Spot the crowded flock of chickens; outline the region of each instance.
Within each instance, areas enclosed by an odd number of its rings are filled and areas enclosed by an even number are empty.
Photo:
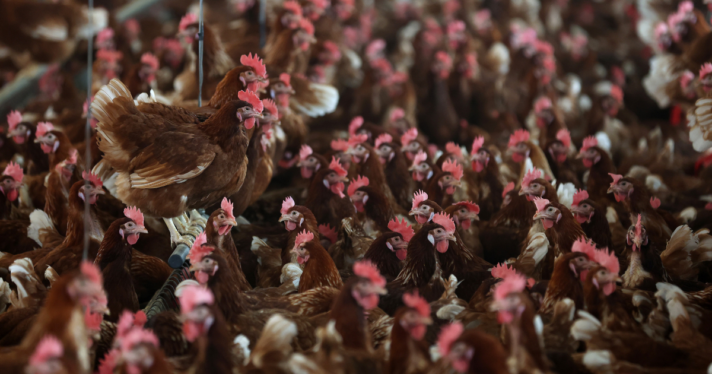
[[[712,33],[708,1],[648,0],[204,0],[202,32],[199,5],[189,0],[163,1],[133,18],[125,19],[122,0],[97,0],[95,9],[74,0],[5,0],[0,3],[0,85],[11,85],[32,63],[47,67],[37,83],[37,95],[5,114],[0,151],[0,373],[52,374],[67,373],[469,373],[488,374],[549,373],[712,373],[712,125]]]

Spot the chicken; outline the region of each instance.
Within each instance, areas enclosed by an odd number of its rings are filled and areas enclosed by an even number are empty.
[[[94,169],[111,168],[119,173],[116,184],[118,198],[125,203],[136,206],[147,215],[163,217],[171,232],[171,241],[176,242],[183,240],[170,218],[179,216],[188,209],[193,209],[216,203],[220,198],[238,192],[243,183],[247,160],[244,156],[248,141],[242,129],[254,126],[255,118],[261,116],[262,104],[253,94],[247,94],[251,102],[237,101],[222,107],[205,122],[198,125],[196,118],[186,111],[156,103],[134,105],[129,92],[121,82],[114,80],[96,95],[91,107],[99,120],[98,130],[102,135],[100,148],[106,155]],[[159,167],[154,163],[174,160],[175,146],[182,142],[184,146],[183,151],[192,154],[184,160],[190,160],[189,165],[163,164]],[[140,131],[145,137],[136,137],[134,126],[144,121],[153,122],[156,126],[148,133]],[[160,206],[149,204],[159,194],[165,203]],[[118,143],[123,136],[129,143]]]
[[[470,329],[463,331],[462,323],[456,322],[442,328],[438,338],[437,344],[443,363],[459,372],[499,374],[510,373],[505,363],[507,353],[499,340],[477,329]]]
[[[317,222],[326,223],[336,228],[340,227],[341,219],[353,216],[354,212],[353,206],[343,193],[347,172],[336,158],[333,156],[331,162],[328,167],[318,170],[313,177],[307,194],[306,207],[313,212]]]
[[[80,40],[92,37],[93,33],[106,26],[108,21],[108,15],[106,9],[98,9],[90,11],[87,7],[73,3],[62,3],[42,4],[20,1],[11,1],[3,3],[2,34],[6,36],[2,38],[2,44],[8,47],[16,54],[29,53],[32,59],[40,63],[57,63],[63,61],[72,54]]]
[[[23,121],[23,115],[18,111],[12,111],[7,115],[8,123],[8,136],[12,138],[15,144],[19,146],[26,163],[26,167],[29,175],[35,175],[49,170],[49,161],[39,144],[35,142],[37,127],[29,122]]]
[[[476,177],[469,189],[475,189],[475,194],[478,198],[477,200],[481,209],[479,215],[482,220],[488,221],[500,208],[502,204],[503,194],[504,189],[502,183],[498,165],[491,153],[484,145],[486,138],[479,136],[473,142],[470,154],[471,167]]]
[[[45,304],[38,315],[35,322],[25,336],[20,345],[3,352],[2,367],[4,372],[18,373],[22,372],[22,367],[26,365],[32,353],[46,335],[51,335],[55,337],[61,342],[63,349],[61,356],[63,364],[75,372],[88,374],[91,370],[89,359],[89,336],[87,325],[96,313],[99,317],[106,311],[106,297],[103,292],[101,276],[97,268],[87,263],[83,263],[80,271],[63,275],[48,294]]]
[[[372,187],[369,178],[360,175],[353,179],[346,190],[348,195],[355,207],[357,214],[365,216],[362,221],[363,229],[370,237],[376,237],[381,233],[388,231],[388,222],[394,215],[393,207],[376,183]]]
[[[109,301],[108,307],[110,311],[107,321],[117,322],[121,312],[126,309],[135,313],[139,308],[138,297],[134,288],[133,281],[130,271],[132,259],[132,245],[138,241],[140,234],[149,232],[145,228],[143,214],[136,208],[128,208],[124,211],[126,217],[115,221],[106,232],[96,255],[95,263],[101,270],[105,283],[104,287]],[[119,279],[124,280],[119,283]]]
[[[304,266],[304,271],[301,276],[299,284],[299,292],[303,292],[321,286],[328,286],[340,289],[343,285],[341,278],[333,261],[319,242],[314,240],[314,234],[305,230],[299,233],[296,238],[294,246],[292,250],[297,256],[297,262]]]
[[[575,218],[583,230],[587,238],[591,239],[595,243],[598,248],[615,248],[609,224],[606,218],[606,209],[597,202],[590,198],[588,192],[583,190],[579,190],[574,194],[573,201],[570,209]]]
[[[405,306],[399,309],[395,314],[393,328],[391,334],[391,343],[389,355],[388,368],[388,373],[421,373],[426,371],[431,364],[427,347],[423,339],[428,325],[432,323],[430,315],[430,305],[416,293],[403,295]]]
[[[384,172],[387,183],[392,193],[396,203],[403,209],[408,209],[410,203],[409,199],[414,191],[414,183],[408,172],[408,162],[399,145],[395,142],[390,134],[385,133],[378,136],[375,140],[374,150],[384,168]]]
[[[579,240],[574,245],[571,253],[564,254],[556,260],[553,273],[546,290],[546,293],[540,310],[543,315],[553,314],[556,303],[561,300],[567,298],[573,301],[576,309],[582,310],[584,306],[584,297],[581,279],[586,279],[588,272],[594,265],[595,259],[590,258],[591,248],[592,244]]]

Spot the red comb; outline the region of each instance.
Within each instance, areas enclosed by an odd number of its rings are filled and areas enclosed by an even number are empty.
[[[508,147],[513,147],[520,143],[521,142],[525,142],[529,140],[530,138],[530,134],[527,130],[519,129],[521,130],[517,130],[509,137]]]
[[[295,206],[295,202],[291,196],[286,198],[285,199],[282,204],[282,206],[280,212],[282,214],[287,214],[291,208]]]
[[[480,210],[480,207],[476,203],[469,201],[462,201],[454,204],[455,205],[465,207],[468,211],[473,212],[477,214],[479,214]]]
[[[409,242],[414,235],[414,230],[407,222],[404,218],[400,220],[397,217],[388,222],[388,228],[392,231],[397,233],[401,235],[404,241]]]
[[[355,134],[349,137],[348,141],[349,147],[351,147],[364,143],[368,140],[368,135],[366,134],[359,134],[357,135]]]
[[[290,0],[289,1],[285,1],[283,4],[284,9],[296,15],[301,17],[302,15],[302,8],[296,1]]]
[[[420,203],[424,202],[424,201],[428,200],[428,194],[421,190],[418,191],[414,193],[414,197],[412,202],[412,206],[411,210],[416,208],[419,207]]]
[[[282,73],[281,75],[280,73],[279,80],[281,81],[288,87],[292,86],[291,85],[290,82],[291,82],[291,78],[289,74],[287,73]]]
[[[313,151],[311,147],[305,144],[301,146],[299,153],[300,160],[306,160],[309,156],[313,154]]]
[[[255,73],[259,76],[263,78],[267,78],[267,73],[266,68],[262,60],[256,53],[253,57],[251,53],[247,55],[242,55],[240,58],[240,63],[244,66],[251,67]]]
[[[153,54],[149,53],[144,53],[141,58],[141,63],[148,65],[156,71],[159,67],[159,62],[157,58]]]
[[[508,274],[503,278],[503,281],[499,282],[495,287],[494,292],[494,296],[495,300],[501,300],[511,293],[523,291],[527,283],[527,281],[525,277],[515,272]]]
[[[314,35],[314,27],[312,23],[312,22],[305,18],[300,19],[299,27],[303,30],[310,35]]]
[[[577,206],[583,201],[589,198],[589,195],[587,191],[583,190],[579,190],[574,194],[573,199],[572,206]]]
[[[191,248],[187,257],[190,260],[191,264],[196,264],[200,262],[207,255],[213,252],[214,248],[208,245],[203,245],[207,243],[207,238],[205,232],[202,232],[195,240]]]
[[[330,240],[332,244],[336,242],[338,240],[338,236],[334,228],[333,228],[328,224],[322,224],[318,226],[318,229],[320,236],[324,237]]]
[[[111,28],[109,28],[108,27],[101,30],[97,33],[96,42],[98,44],[103,43],[112,39],[114,35],[114,30]]]
[[[422,162],[426,161],[427,157],[427,155],[423,150],[419,150],[417,154],[415,156],[413,161],[413,165],[417,165],[421,163]]]
[[[551,99],[545,96],[541,96],[535,103],[535,113],[539,113],[544,110],[552,108],[552,104]]]
[[[438,51],[435,56],[436,59],[445,65],[446,70],[450,69],[452,64],[452,60],[450,56],[445,52],[443,51]]]
[[[251,91],[241,91],[237,93],[240,100],[248,102],[253,108],[253,109],[261,114],[264,109],[262,102],[256,94]]]
[[[635,235],[639,237],[642,235],[642,218],[641,214],[638,214],[638,218],[636,223],[635,226]]]
[[[620,265],[618,260],[614,252],[612,251],[609,252],[607,249],[603,249],[596,251],[595,261],[612,273],[618,274],[620,270]]]
[[[233,219],[235,218],[233,214],[233,203],[229,200],[225,196],[221,202],[221,209],[225,211],[228,217]]]
[[[391,135],[387,133],[385,133],[378,136],[375,141],[375,147],[378,148],[383,144],[386,143],[391,143],[393,139]]]
[[[12,131],[16,128],[19,123],[22,122],[22,116],[20,112],[15,110],[12,110],[7,116],[7,122],[9,126],[9,130]]]
[[[37,126],[36,135],[38,137],[42,137],[48,133],[49,132],[54,130],[54,125],[50,122],[39,122]]]
[[[585,237],[580,237],[582,238],[577,239],[572,246],[572,252],[577,252],[586,253],[590,260],[595,260],[597,251],[595,243],[591,240],[586,241]]]
[[[449,172],[455,179],[459,181],[462,177],[464,173],[462,166],[458,163],[456,161],[447,160],[443,163],[442,168],[443,172]]]
[[[264,99],[262,100],[263,108],[265,109],[270,112],[270,113],[276,117],[279,117],[279,113],[277,107],[275,103],[272,99]]]
[[[181,18],[179,25],[179,31],[183,31],[190,25],[198,22],[198,17],[196,14],[192,13],[187,13],[186,15]]]
[[[619,104],[623,102],[623,93],[620,87],[616,85],[612,85],[610,89],[610,96],[614,98]]]
[[[103,286],[103,282],[101,273],[98,267],[91,263],[85,260],[81,262],[80,269],[82,275],[88,279],[93,283]]]
[[[480,136],[476,137],[474,141],[473,141],[471,153],[474,154],[478,153],[480,149],[483,145],[485,140],[484,137]]]
[[[132,207],[128,207],[123,210],[125,216],[133,221],[139,226],[144,226],[144,216],[140,210],[136,207]]]
[[[521,183],[523,187],[528,187],[531,183],[533,181],[537,179],[542,177],[542,173],[540,170],[536,169],[532,169],[526,173]]]
[[[589,136],[584,139],[584,140],[580,151],[583,152],[587,150],[592,147],[594,147],[598,145],[598,143],[597,139],[593,136]]]
[[[12,177],[16,182],[21,183],[23,179],[24,174],[22,168],[17,164],[12,161],[10,161],[10,162],[6,167],[3,173],[3,175]]]
[[[363,117],[359,116],[355,117],[354,117],[350,123],[348,129],[350,137],[351,136],[355,135],[359,128],[363,125],[364,121]]]
[[[510,182],[504,187],[502,195],[503,199],[508,193],[514,189],[514,182]]]
[[[380,273],[377,267],[369,260],[362,260],[355,263],[353,267],[354,274],[360,277],[369,279],[373,284],[379,287],[384,287],[386,284],[386,280]]]
[[[210,290],[198,285],[187,285],[182,291],[179,301],[181,309],[181,313],[185,314],[191,312],[196,306],[206,304],[211,306],[214,302],[214,296]]]
[[[140,344],[150,344],[155,347],[159,347],[159,341],[155,334],[149,330],[145,330],[141,328],[134,328],[127,333],[125,337],[121,341],[120,347],[122,352],[127,352],[131,350],[135,345]]]
[[[342,167],[342,166],[340,162],[335,158],[337,157],[332,156],[332,160],[328,168],[336,172],[339,176],[344,177],[349,173]]]
[[[623,177],[622,175],[612,174],[613,173],[608,173],[612,178],[613,180],[611,184],[610,185],[611,187],[617,184]]]
[[[349,185],[347,191],[347,192],[349,196],[353,196],[358,188],[366,186],[370,185],[369,184],[369,180],[367,177],[361,176],[357,176]]]
[[[390,121],[393,122],[394,122],[404,117],[405,115],[404,110],[401,108],[394,108],[390,115]]]
[[[302,232],[298,234],[295,240],[295,244],[294,246],[295,248],[300,246],[301,244],[305,243],[310,242],[314,239],[314,235],[311,231],[303,230]]]
[[[444,212],[440,212],[433,216],[433,222],[443,227],[449,234],[454,234],[456,227],[453,220],[448,214]]]
[[[411,308],[416,310],[421,316],[425,317],[429,317],[431,310],[430,306],[426,300],[419,295],[417,290],[414,290],[413,293],[407,293],[403,294],[403,301],[405,305]]]
[[[336,151],[343,151],[341,152],[348,150],[349,146],[349,142],[347,140],[341,139],[336,139],[331,141],[331,148]]]
[[[29,360],[29,366],[35,366],[43,364],[51,359],[60,358],[63,354],[63,345],[57,338],[51,335],[45,335],[36,347],[34,352]]]
[[[386,46],[385,40],[381,39],[375,39],[368,44],[365,50],[365,54],[371,59],[377,54],[381,52]]]
[[[85,171],[82,172],[82,179],[87,180],[95,186],[95,188],[99,188],[103,186],[103,182],[101,180],[97,175],[92,173],[88,173]]]
[[[458,322],[454,322],[450,324],[442,327],[438,336],[437,344],[440,355],[444,357],[448,355],[453,344],[460,336],[464,329],[462,323]]]
[[[507,277],[512,274],[517,274],[517,273],[512,266],[512,268],[508,267],[509,266],[504,263],[500,263],[491,269],[491,273],[492,277],[497,278],[503,279]]]
[[[547,199],[536,197],[534,197],[534,202],[537,208],[538,213],[539,212],[542,212],[546,207],[546,206],[550,204],[550,201]]]
[[[710,62],[703,64],[702,66],[699,73],[699,77],[700,79],[704,78],[707,74],[712,73],[712,63],[708,63]]]
[[[556,135],[556,139],[560,141],[566,148],[569,148],[571,144],[571,139],[569,131],[565,129],[562,129],[558,131]]]
[[[408,144],[416,139],[418,135],[418,131],[416,128],[412,128],[408,130],[401,136],[401,143],[404,147],[408,145]]]
[[[462,151],[460,147],[456,143],[452,142],[448,142],[446,145],[445,150],[446,148],[446,153],[451,154],[453,154],[461,157],[462,155]]]

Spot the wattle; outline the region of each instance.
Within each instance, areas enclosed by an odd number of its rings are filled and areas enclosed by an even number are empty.
[[[398,259],[402,261],[406,259],[407,255],[407,249],[400,249],[395,252]]]
[[[312,174],[313,176],[313,171],[310,169],[306,167],[302,167],[300,170],[301,172],[301,176],[306,179],[311,178]]]
[[[132,245],[136,244],[139,238],[139,234],[137,233],[133,233],[135,234],[129,234],[127,238],[127,242],[131,245]]]
[[[589,159],[584,158],[582,161],[585,167],[590,168],[593,166],[593,162]]]
[[[16,144],[23,144],[25,141],[25,137],[23,136],[13,136],[13,139]]]
[[[42,151],[46,154],[48,154],[52,152],[53,148],[52,146],[42,143],[40,146],[41,146]]]
[[[520,153],[513,153],[512,156],[512,160],[517,163],[523,162],[525,159],[524,155]]]
[[[575,218],[579,224],[582,224],[588,221],[588,218],[584,216],[578,214],[574,214]]]
[[[450,195],[454,194],[455,190],[455,186],[450,186],[446,188],[445,192]]]
[[[466,219],[461,221],[460,225],[464,230],[468,230],[469,229],[471,225],[471,221],[468,219]]]
[[[285,225],[285,226],[288,231],[292,231],[292,230],[296,229],[297,225],[296,223],[291,221],[287,221]]]
[[[542,219],[543,223],[543,226],[546,228],[544,229],[548,229],[554,226],[554,221],[549,219]]]
[[[7,195],[7,199],[10,201],[15,201],[18,197],[18,192],[16,189],[12,189],[14,190],[9,191]]]
[[[343,182],[339,182],[330,186],[330,188],[331,192],[338,195],[342,198],[345,197],[344,192],[343,194],[344,184]]]
[[[449,241],[447,240],[442,240],[444,241],[437,242],[435,246],[437,251],[441,253],[443,253],[447,252],[449,245]]]
[[[202,271],[196,271],[194,275],[195,275],[196,280],[201,284],[205,284],[207,283],[209,279],[209,275],[206,273]]]
[[[416,220],[419,224],[424,224],[428,222],[428,217],[419,214],[415,216]]]
[[[484,166],[481,162],[477,161],[473,161],[475,162],[472,162],[472,169],[477,172],[482,172],[480,171],[484,170]]]
[[[603,286],[603,291],[605,295],[609,295],[614,292],[616,288],[616,284],[614,283],[609,283]]]

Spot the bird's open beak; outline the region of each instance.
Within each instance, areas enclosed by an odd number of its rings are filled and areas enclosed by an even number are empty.
[[[282,223],[280,222],[288,221],[289,219],[289,215],[281,215],[281,216],[278,221],[278,222]]]

